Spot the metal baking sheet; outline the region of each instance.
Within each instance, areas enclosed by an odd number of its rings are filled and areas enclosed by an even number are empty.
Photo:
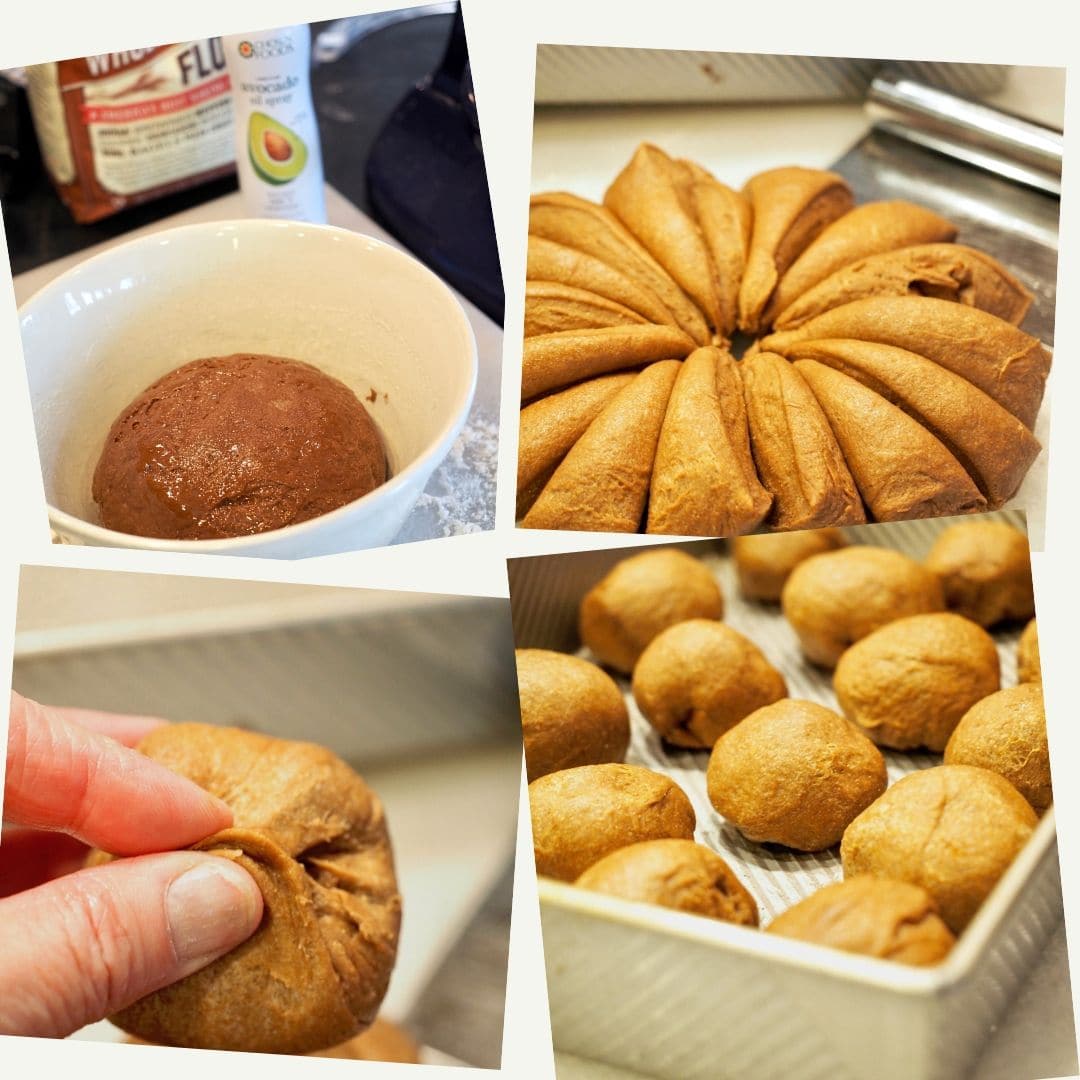
[[[874,128],[831,166],[850,183],[858,203],[887,199],[909,199],[938,212],[959,227],[958,241],[984,251],[1001,261],[1035,294],[1035,300],[1021,328],[1052,347],[1054,339],[1060,201],[1053,196],[992,174]]]

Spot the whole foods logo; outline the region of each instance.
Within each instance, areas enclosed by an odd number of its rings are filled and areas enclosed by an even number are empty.
[[[240,42],[237,48],[239,56],[245,60],[252,59],[264,60],[287,56],[292,54],[295,50],[291,38],[286,36],[253,41],[245,39]]]

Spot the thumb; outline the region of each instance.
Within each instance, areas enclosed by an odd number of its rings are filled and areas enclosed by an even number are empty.
[[[249,937],[258,928],[263,908],[261,892],[246,870],[223,857],[193,852],[177,852],[126,859],[75,873],[0,901],[0,1033],[61,1037],[207,965]]]

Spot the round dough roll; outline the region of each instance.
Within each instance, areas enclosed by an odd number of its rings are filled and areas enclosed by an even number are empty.
[[[780,844],[800,851],[820,851],[839,843],[846,827],[885,790],[887,781],[884,758],[871,741],[835,712],[811,701],[786,699],[753,712],[717,741],[708,764],[707,783],[709,798],[715,809],[750,841]]]
[[[843,653],[834,672],[834,688],[843,714],[880,745],[901,750],[923,747],[941,753],[954,729],[971,706],[1000,688],[999,658],[994,641],[987,632],[966,617],[940,612],[908,617],[891,622],[858,641]]]
[[[637,706],[664,740],[676,746],[698,749],[712,747],[720,736],[752,712],[787,695],[786,681],[753,642],[728,626],[712,620],[694,619],[669,627],[652,640],[639,659],[633,673],[632,688]]]
[[[1019,639],[1017,655],[1017,671],[1019,681],[1023,683],[1033,682],[1041,684],[1041,663],[1036,619],[1032,618],[1026,626]]]
[[[1040,683],[1025,683],[996,692],[978,702],[963,716],[945,749],[945,764],[969,765],[991,770],[1011,782],[1038,814],[1043,814],[1053,799],[1047,733],[1042,689]]]
[[[381,802],[352,769],[324,747],[231,728],[186,723],[159,727],[140,742],[138,750],[226,801],[234,813],[234,824],[194,846],[235,861],[252,875],[264,896],[265,914],[261,926],[249,940],[201,970],[134,1003],[110,1018],[120,1028],[146,1041],[175,1046],[274,1053],[307,1053],[343,1042],[371,1025],[385,994],[396,956],[401,907]],[[92,861],[105,861],[110,857],[98,852]]]
[[[692,618],[721,619],[723,614],[723,598],[719,584],[706,566],[689,554],[673,547],[644,552],[621,561],[583,598],[579,611],[579,633],[582,641],[602,663],[624,673],[630,673],[645,647],[664,628]]]
[[[630,738],[629,716],[621,691],[612,679],[597,666],[577,657],[542,649],[518,649],[516,653],[517,672],[522,728],[529,783],[546,774],[577,766],[623,761]]]
[[[936,576],[905,555],[891,549],[858,545],[810,557],[794,569],[783,589],[781,599],[783,611],[796,633],[806,658],[821,666],[834,667],[845,649],[885,624],[905,616],[944,610],[944,602],[940,584]]]
[[[528,785],[537,874],[573,882],[589,867],[614,850],[642,841],[667,838],[692,839],[697,819],[688,797],[670,778],[638,765],[604,764],[579,767],[545,775]]]
[[[1032,833],[1038,819],[1032,808],[1007,780],[986,769],[963,765],[943,765],[912,773],[897,781],[847,828],[840,848],[845,878],[864,874],[906,881],[923,887],[934,897],[944,921],[954,933],[961,933]]]
[[[731,541],[731,549],[742,595],[750,599],[778,603],[784,585],[794,568],[811,556],[846,546],[847,542],[841,530],[835,527],[786,533],[762,534],[734,537]]]
[[[1028,541],[1023,532],[1001,521],[971,521],[949,526],[939,535],[924,562],[925,567],[940,577],[947,607],[986,627],[1005,621],[1030,619],[1034,614],[1034,602]]]
[[[767,928],[769,933],[915,966],[939,964],[955,944],[955,937],[938,914],[935,902],[926,890],[910,883],[867,876],[860,876],[825,886],[777,917]]]
[[[691,840],[662,839],[637,843],[614,851],[587,869],[575,882],[580,887],[634,901],[653,904],[689,913],[747,926],[758,926],[758,912],[756,903],[725,861],[710,849]]]

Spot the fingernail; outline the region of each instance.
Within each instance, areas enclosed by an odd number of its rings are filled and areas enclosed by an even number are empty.
[[[261,916],[261,896],[252,878],[240,867],[221,857],[207,855],[202,862],[173,880],[166,893],[166,913],[175,953],[179,960],[189,962],[210,959],[222,954],[241,942],[253,933]]]

